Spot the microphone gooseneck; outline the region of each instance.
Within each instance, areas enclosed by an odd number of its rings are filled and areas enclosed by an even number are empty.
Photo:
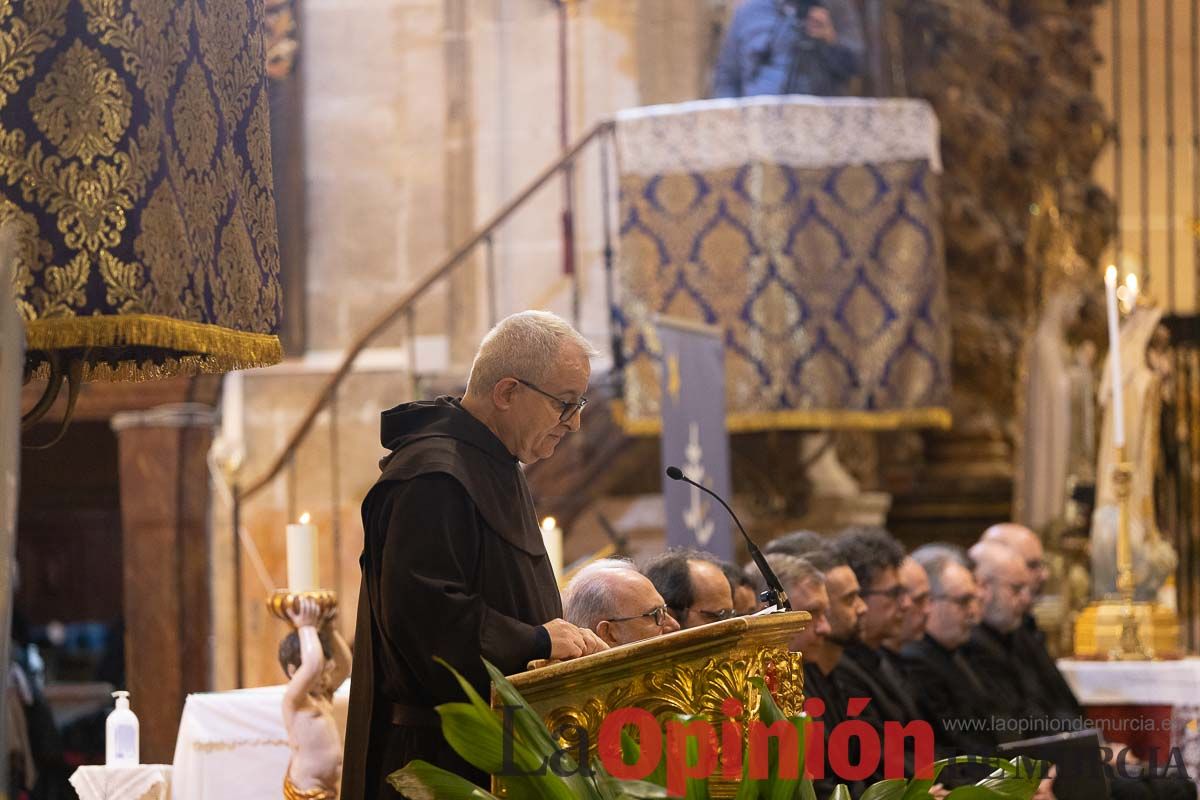
[[[787,594],[778,578],[757,546],[749,536],[733,511],[724,499],[708,488],[694,481],[687,476],[676,466],[667,466],[666,475],[672,480],[686,482],[715,498],[727,511],[744,537],[751,556],[769,588],[763,594],[763,599],[783,610],[792,610]]]

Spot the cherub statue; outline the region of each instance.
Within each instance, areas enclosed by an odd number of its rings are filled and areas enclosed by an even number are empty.
[[[323,620],[319,605],[314,599],[302,597],[295,608],[287,612],[296,629],[280,643],[279,661],[289,679],[282,706],[284,723],[287,730],[291,757],[284,777],[283,800],[336,800],[339,789],[344,746],[333,714],[333,693],[350,674],[351,656],[347,643],[331,623],[333,614]]]

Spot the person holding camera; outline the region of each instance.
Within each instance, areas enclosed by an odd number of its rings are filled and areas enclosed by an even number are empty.
[[[737,97],[796,94],[834,96],[849,94],[849,81],[863,72],[863,39],[861,22],[851,0],[744,0],[734,13],[719,54],[714,76],[714,97]]]

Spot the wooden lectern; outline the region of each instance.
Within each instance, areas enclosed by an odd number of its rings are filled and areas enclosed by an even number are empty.
[[[731,718],[743,724],[758,716],[761,693],[749,682],[752,677],[762,677],[778,707],[788,716],[800,715],[804,698],[802,654],[788,650],[788,642],[812,620],[808,613],[794,611],[735,618],[626,645],[575,660],[550,664],[508,678],[564,746],[578,742],[566,740],[559,731],[585,729],[594,752],[601,724],[610,712],[621,707],[639,707],[652,713],[661,723],[676,715],[696,715],[718,724],[727,718],[721,705],[732,696],[745,707],[741,717]],[[737,787],[714,774],[710,782],[713,797],[734,797]],[[500,704],[493,690],[493,706]]]

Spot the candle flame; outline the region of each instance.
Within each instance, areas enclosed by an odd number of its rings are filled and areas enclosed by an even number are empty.
[[[557,526],[557,522],[555,518],[551,516],[547,516],[549,517],[544,518],[541,524],[541,526],[544,531],[548,531],[552,530]]]
[[[1117,274],[1117,269],[1115,265],[1111,264],[1106,268],[1105,279],[1106,285],[1113,286],[1116,284]]]
[[[1126,276],[1125,283],[1132,299],[1136,299],[1139,289],[1139,281],[1137,275],[1133,273],[1131,273]]]
[[[306,525],[310,523],[311,518],[309,512],[303,512],[299,519],[299,523]]]

